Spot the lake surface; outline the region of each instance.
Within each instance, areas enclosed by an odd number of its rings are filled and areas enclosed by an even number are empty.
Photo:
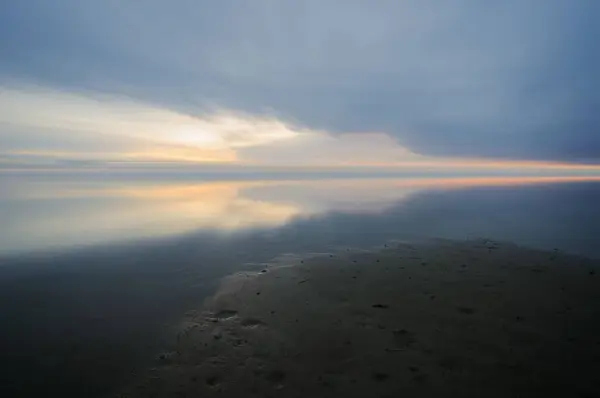
[[[192,179],[136,180],[88,177],[0,175],[0,353],[3,396],[55,395],[96,397],[131,379],[132,372],[147,365],[169,337],[173,326],[185,311],[200,307],[202,300],[213,292],[221,277],[241,269],[255,269],[278,255],[345,250],[346,247],[371,248],[392,239],[417,240],[438,237],[456,239],[487,238],[600,258],[600,179],[522,177],[416,178],[238,181],[196,181]]]

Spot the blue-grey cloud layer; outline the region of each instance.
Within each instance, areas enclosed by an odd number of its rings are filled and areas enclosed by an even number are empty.
[[[98,90],[126,95],[196,115],[218,106],[259,113],[273,113],[307,126],[335,132],[384,131],[398,138],[405,145],[424,154],[570,160],[600,160],[600,88],[598,47],[600,4],[594,0],[410,1],[313,0],[309,1],[254,0],[250,1],[149,0],[142,2],[111,0],[92,2],[77,0],[4,0],[0,17],[0,83],[33,82],[77,91]]]

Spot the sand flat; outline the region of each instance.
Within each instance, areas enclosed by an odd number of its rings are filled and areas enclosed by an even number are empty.
[[[226,278],[218,292],[205,303],[204,307],[187,315],[176,341],[170,350],[158,356],[156,366],[118,396],[125,397],[333,397],[381,397],[414,396],[437,397],[594,397],[600,394],[600,269],[599,262],[554,251],[544,252],[486,240],[459,242],[438,240],[416,244],[389,243],[374,251],[346,251],[292,259],[287,263],[280,262],[259,272],[237,274]]]

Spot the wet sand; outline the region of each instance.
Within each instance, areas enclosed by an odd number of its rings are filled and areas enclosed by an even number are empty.
[[[410,396],[439,397],[600,397],[600,267],[599,262],[554,251],[544,252],[486,240],[455,242],[441,240],[416,244],[392,242],[376,250],[318,254],[303,258],[286,257],[257,272],[245,272],[226,277],[217,293],[199,310],[188,313],[172,348],[157,355],[156,365],[117,397],[387,397]]]

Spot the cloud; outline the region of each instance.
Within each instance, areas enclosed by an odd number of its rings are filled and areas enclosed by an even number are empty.
[[[236,162],[242,164],[292,166],[307,166],[356,165],[426,159],[407,150],[386,134],[355,133],[336,136],[324,131],[314,131],[280,120],[273,116],[258,116],[223,110],[202,116],[192,116],[130,99],[115,96],[67,92],[38,87],[0,88],[0,142],[4,142],[5,155],[24,163],[43,160],[48,161],[143,161],[170,160],[204,162]]]
[[[265,144],[293,138],[299,134],[284,123],[274,118],[251,116],[224,110],[202,117],[197,117],[129,99],[107,95],[72,93],[37,87],[6,88],[0,86],[0,141],[4,150],[13,156],[100,160],[155,160],[164,159],[212,162],[230,162],[236,160],[236,149]]]
[[[398,1],[384,0],[375,5],[362,1],[287,1],[257,0],[244,5],[237,1],[148,0],[143,5],[113,0],[98,2],[32,0],[6,4],[0,17],[0,81],[38,83],[72,92],[112,93],[183,115],[204,118],[222,109],[257,118],[267,114],[313,131],[324,131],[337,135],[360,132],[385,133],[413,151],[424,155],[586,161],[597,161],[600,154],[599,81],[596,72],[600,67],[595,38],[600,34],[596,21],[600,10],[595,1],[566,2],[561,0],[484,2],[476,4],[460,0],[430,3],[418,0]]]
[[[306,132],[298,135],[296,139],[278,142],[268,146],[254,146],[240,151],[240,158],[254,163],[258,162],[269,165],[322,166],[374,166],[405,162],[436,161],[434,159],[416,154],[403,147],[394,139],[383,133],[356,133],[340,135],[334,135],[321,132]]]
[[[283,174],[330,172],[334,174],[363,173],[472,173],[477,172],[586,174],[600,172],[600,165],[573,165],[557,162],[496,161],[483,158],[421,155],[401,145],[398,139],[385,132],[350,132],[338,134],[323,130],[314,130],[271,114],[255,115],[224,109],[216,109],[199,117],[124,96],[82,92],[69,92],[41,86],[0,87],[0,167],[4,170],[62,170],[93,169],[132,172],[206,173],[261,174],[276,172],[279,177]]]

